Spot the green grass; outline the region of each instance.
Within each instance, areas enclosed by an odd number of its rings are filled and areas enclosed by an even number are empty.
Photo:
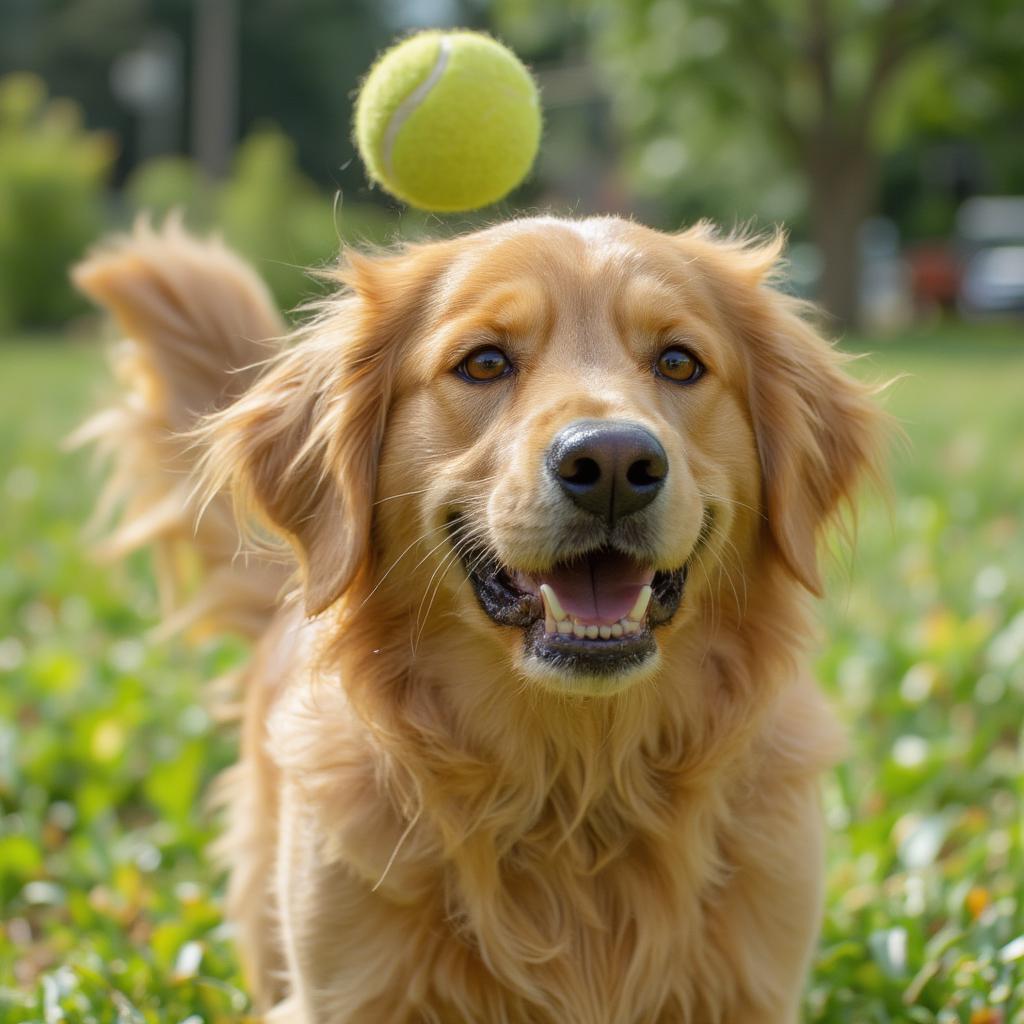
[[[1024,837],[1022,833],[1024,676],[1024,333],[1007,329],[949,328],[892,342],[879,342],[858,368],[869,375],[906,374],[887,400],[911,439],[909,450],[894,457],[894,498],[865,503],[856,555],[835,558],[819,671],[850,728],[851,755],[825,786],[831,826],[828,912],[807,1005],[811,1022],[1024,1022]],[[144,559],[112,571],[94,566],[83,553],[80,534],[96,488],[84,458],[61,453],[58,441],[92,405],[105,377],[94,349],[41,338],[0,346],[0,483],[5,527],[0,540],[0,1010],[1,1021],[227,1021],[244,1016],[247,1004],[220,909],[221,880],[203,853],[214,828],[202,810],[204,784],[232,755],[232,738],[213,726],[201,703],[201,683],[241,659],[239,646],[225,642],[194,649],[145,639],[158,614]]]

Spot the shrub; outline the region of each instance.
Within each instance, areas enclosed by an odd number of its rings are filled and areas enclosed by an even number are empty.
[[[228,241],[250,257],[283,306],[291,308],[312,291],[307,268],[325,264],[336,255],[340,243],[333,224],[330,200],[302,175],[296,164],[294,144],[279,131],[265,129],[252,134],[241,143],[236,154],[232,176],[222,187],[217,204],[218,221]]]
[[[163,156],[151,159],[137,169],[126,184],[126,194],[131,207],[158,220],[173,212],[182,212],[193,227],[208,228],[213,224],[215,195],[213,187],[195,162],[185,156]]]
[[[331,198],[316,187],[299,169],[293,144],[279,129],[266,127],[251,133],[238,147],[230,178],[215,187],[192,161],[179,157],[154,159],[141,167],[128,183],[128,193],[134,209],[158,216],[180,209],[189,225],[200,230],[215,228],[254,263],[269,284],[282,308],[292,309],[319,289],[308,270],[329,264],[336,256],[343,241],[383,241],[394,221],[384,210],[364,204],[333,204]]]
[[[103,190],[114,156],[114,144],[106,135],[84,131],[80,109],[69,100],[49,99],[42,81],[32,74],[16,73],[0,79],[0,322],[24,327],[58,323],[81,307],[67,280],[67,268],[100,233],[103,226]]]

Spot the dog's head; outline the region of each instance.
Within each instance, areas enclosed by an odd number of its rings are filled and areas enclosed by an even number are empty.
[[[559,690],[609,693],[655,673],[663,649],[707,621],[707,606],[758,582],[757,575],[774,572],[818,593],[817,543],[824,525],[851,491],[875,451],[878,416],[867,389],[841,372],[841,360],[799,315],[799,304],[773,290],[767,280],[780,248],[718,239],[704,226],[672,237],[618,219],[530,219],[383,257],[352,256],[343,275],[350,290],[260,382],[215,422],[213,466],[242,485],[274,528],[290,537],[302,563],[308,612],[321,612],[350,588],[361,603],[378,592],[402,608],[411,638],[457,633],[504,658],[523,676]]]

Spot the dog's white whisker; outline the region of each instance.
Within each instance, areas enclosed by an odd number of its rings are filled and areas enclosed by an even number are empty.
[[[431,488],[425,487],[395,494],[376,499],[373,504],[379,505],[406,497],[427,493]]]
[[[394,863],[402,847],[414,828],[419,822],[422,812],[422,807],[416,813],[410,820],[401,834],[392,851],[382,873],[375,884],[371,888],[370,892],[376,892],[384,882]]]
[[[456,544],[435,569],[427,583],[416,618],[417,629],[413,643],[413,651],[417,650],[429,614],[440,587],[449,569],[460,557],[461,549],[464,545],[472,542],[472,536],[464,537],[462,542]],[[423,604],[434,580],[437,576],[437,582],[433,589],[425,614],[423,610]]]
[[[380,577],[372,589],[364,598],[359,606],[360,610],[377,592],[396,567],[411,550],[437,531],[444,528],[444,523],[426,531],[410,543],[397,557]]]
[[[767,517],[764,510],[741,501],[737,499],[727,497],[713,493],[709,491],[698,489],[699,496],[706,501],[710,500],[714,502],[727,504],[742,508],[751,512],[763,519]]]

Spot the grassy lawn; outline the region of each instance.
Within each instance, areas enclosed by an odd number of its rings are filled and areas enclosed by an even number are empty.
[[[831,826],[829,910],[806,1006],[808,1021],[853,1024],[896,1021],[1024,1024],[1024,430],[1024,329],[954,327],[874,345],[858,370],[872,376],[906,375],[887,399],[911,440],[893,459],[893,499],[865,503],[856,555],[836,555],[818,666],[850,729],[851,755],[825,788]],[[223,1021],[244,1017],[247,1005],[219,905],[221,881],[202,853],[214,827],[201,809],[204,785],[231,757],[232,740],[213,725],[201,704],[201,684],[242,658],[237,644],[148,643],[157,607],[143,559],[109,572],[83,555],[80,532],[96,488],[85,457],[62,454],[58,441],[94,403],[105,382],[99,355],[92,347],[42,338],[0,344],[0,481],[5,523],[0,546],[0,1021],[92,1022]]]

